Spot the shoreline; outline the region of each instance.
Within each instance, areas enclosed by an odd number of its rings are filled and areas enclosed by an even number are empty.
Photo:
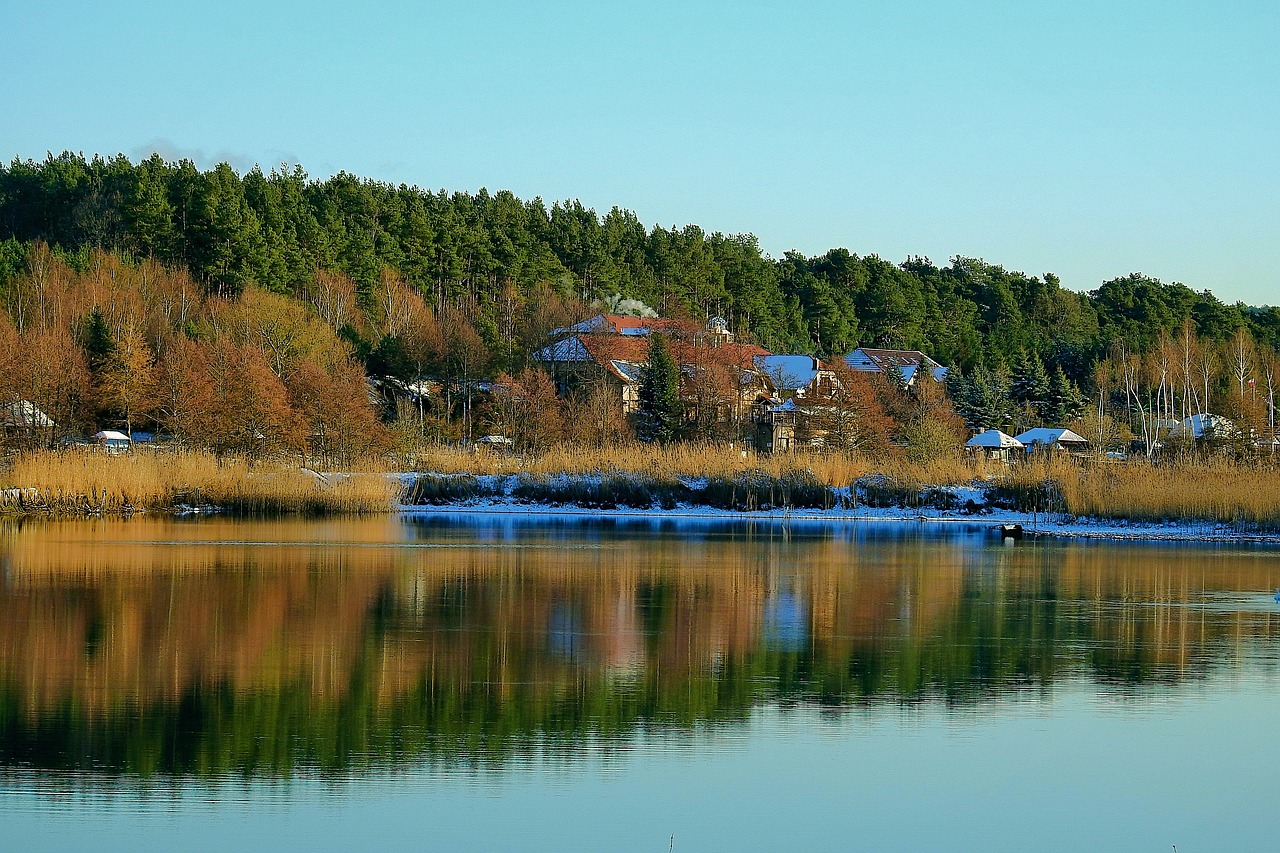
[[[972,513],[932,510],[923,512],[900,507],[789,511],[774,509],[748,512],[691,506],[663,509],[623,508],[607,509],[540,503],[513,503],[498,501],[467,501],[443,504],[398,505],[394,512],[402,517],[418,515],[500,515],[533,517],[624,518],[792,522],[887,523],[949,526],[966,525],[990,529],[993,536],[1002,524],[1021,525],[1024,538],[1079,539],[1107,541],[1280,545],[1280,532],[1241,531],[1219,522],[1197,521],[1135,522],[1103,519],[1054,520],[1046,515],[998,509]]]

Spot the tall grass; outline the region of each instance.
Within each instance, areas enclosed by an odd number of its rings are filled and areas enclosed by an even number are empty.
[[[1173,520],[1192,520],[1273,527],[1280,526],[1280,470],[1265,464],[1252,465],[1225,460],[1185,461],[1172,464],[1155,464],[1140,459],[1118,464],[1092,461],[1083,464],[1067,459],[1029,461],[1011,468],[999,484],[1019,508],[1101,518],[1150,522]]]
[[[954,497],[936,487],[979,482],[998,503],[1020,509],[1132,521],[1194,520],[1280,528],[1280,473],[1274,466],[1217,460],[1170,463],[1080,461],[1064,458],[1032,459],[1013,466],[954,457],[920,465],[898,458],[825,453],[762,456],[721,445],[679,445],[664,447],[635,444],[596,450],[561,447],[536,456],[479,455],[456,449],[429,450],[418,462],[421,475],[406,498],[408,503],[445,504],[496,495],[494,487],[482,487],[477,475],[516,476],[515,500],[597,507],[668,507],[687,502],[738,510],[790,507],[827,508],[845,501],[843,490],[857,485],[856,493],[873,505],[956,507]],[[399,481],[379,471],[386,463],[370,459],[358,473],[319,475],[283,461],[255,462],[200,453],[136,453],[117,456],[81,451],[31,453],[17,458],[0,482],[0,512],[40,512],[65,515],[108,514],[203,504],[248,514],[352,514],[389,512],[401,498]]]
[[[869,474],[881,474],[903,482],[936,485],[953,485],[984,476],[987,469],[985,462],[955,456],[920,465],[895,457],[869,457],[857,454],[802,452],[791,454],[759,455],[723,444],[693,443],[662,446],[631,442],[607,448],[555,447],[543,453],[522,456],[472,452],[446,447],[429,449],[417,458],[416,470],[427,473],[477,475],[512,475],[607,474],[613,472],[649,476],[659,480],[733,478],[756,471],[781,479],[801,472],[831,487],[844,487]]]
[[[4,479],[4,488],[9,490],[0,510],[62,514],[112,514],[138,510],[170,509],[180,504],[211,505],[235,512],[323,514],[389,512],[399,492],[399,484],[382,474],[370,473],[321,476],[283,462],[252,463],[238,458],[219,459],[208,453],[132,454],[115,455],[78,451],[38,452],[18,457]]]

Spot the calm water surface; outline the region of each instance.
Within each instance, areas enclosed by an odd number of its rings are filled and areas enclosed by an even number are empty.
[[[128,851],[323,850],[1074,850],[1255,850],[1280,848],[1274,780],[1280,769],[1280,551],[1254,548],[1054,543],[1001,544],[981,528],[423,516],[323,522],[141,519],[0,526],[0,849]]]

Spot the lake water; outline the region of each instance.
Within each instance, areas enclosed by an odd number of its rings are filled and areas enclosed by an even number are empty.
[[[0,525],[0,849],[113,851],[738,850],[1277,850],[1275,780],[1280,764],[1280,549],[1054,542],[1003,544],[982,527],[428,515],[333,522],[137,519]]]

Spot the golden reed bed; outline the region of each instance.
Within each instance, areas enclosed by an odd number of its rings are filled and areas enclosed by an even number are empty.
[[[955,456],[920,465],[902,459],[828,453],[763,456],[722,445],[679,445],[664,447],[635,444],[603,449],[558,447],[537,456],[509,456],[443,448],[426,450],[413,463],[418,472],[480,475],[637,474],[662,483],[684,478],[731,478],[749,471],[781,479],[802,472],[831,488],[846,488],[862,477],[879,475],[906,489],[974,483],[1002,486],[1016,496],[1040,491],[1052,496],[1041,508],[1088,517],[1150,521],[1183,519],[1274,526],[1280,523],[1280,471],[1272,464],[1214,460],[1156,464],[1141,460],[1120,463],[1062,458],[1027,461],[1011,466]],[[0,482],[4,489],[18,489],[51,514],[117,513],[129,509],[168,509],[180,503],[203,503],[251,513],[361,514],[393,511],[401,492],[385,458],[369,458],[342,475],[318,475],[289,461],[251,461],[197,452],[109,454],[69,451],[32,453],[17,458]],[[13,499],[3,505],[14,512]]]

